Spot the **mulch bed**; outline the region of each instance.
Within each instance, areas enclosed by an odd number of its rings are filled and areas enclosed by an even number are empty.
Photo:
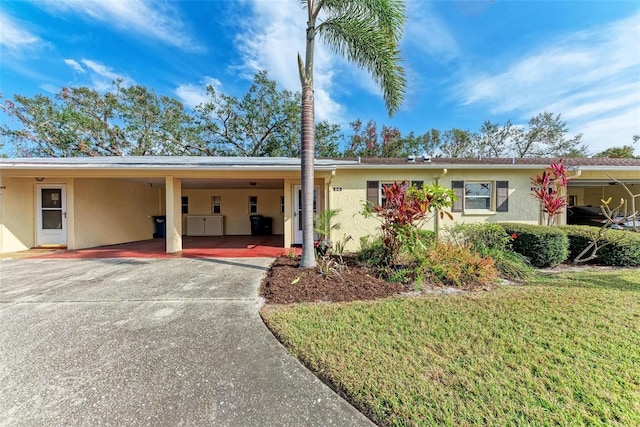
[[[299,268],[299,259],[282,256],[276,259],[267,275],[261,284],[260,293],[268,304],[287,304],[305,302],[341,302],[378,299],[410,291],[408,287],[402,284],[385,282],[375,277],[365,266],[359,265],[349,258],[345,260],[346,266],[336,273],[335,272],[324,277],[319,268]]]

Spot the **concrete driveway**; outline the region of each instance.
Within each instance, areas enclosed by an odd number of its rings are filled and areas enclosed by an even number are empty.
[[[283,426],[372,425],[368,420],[313,376],[277,342],[259,318],[258,286],[272,259],[134,259],[60,260],[0,259],[0,425],[150,425]]]

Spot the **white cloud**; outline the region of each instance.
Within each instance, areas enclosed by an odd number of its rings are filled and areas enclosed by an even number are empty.
[[[75,71],[81,73],[85,73],[85,71],[80,63],[72,59],[65,59],[64,62]]]
[[[430,59],[440,62],[448,62],[454,59],[460,55],[460,48],[454,36],[443,19],[437,14],[433,6],[428,2],[417,0],[407,1],[407,11],[408,17],[402,42],[403,46],[403,50],[408,51],[421,53],[430,57]]]
[[[51,11],[67,13],[71,12],[92,20],[99,21],[110,27],[114,27],[121,31],[134,33],[158,40],[168,45],[188,51],[203,51],[204,47],[189,34],[189,30],[181,19],[178,10],[169,1],[153,0],[110,0],[106,1],[90,0],[55,0],[51,1],[35,1],[35,4]]]
[[[206,90],[207,86],[213,86],[218,91],[222,91],[222,84],[219,80],[212,77],[206,76],[201,84],[197,85],[193,84],[184,84],[180,85],[176,88],[175,93],[183,104],[191,108],[209,101],[209,97]]]
[[[540,46],[509,63],[499,62],[504,70],[493,75],[482,74],[466,75],[457,90],[458,95],[464,105],[477,104],[485,106],[494,114],[516,113],[522,118],[528,118],[544,110],[561,113],[571,131],[584,134],[583,139],[595,152],[612,146],[630,143],[632,135],[640,132],[640,43],[640,13],[625,19],[592,29],[571,34],[559,39],[553,40],[546,46]]]
[[[59,89],[59,88],[52,84],[48,83],[45,83],[40,85],[40,88],[49,93],[53,94],[57,94]]]
[[[304,56],[305,50],[304,36],[306,24],[306,11],[297,0],[281,0],[276,8],[272,3],[258,0],[248,0],[254,14],[250,18],[242,17],[242,29],[236,41],[243,58],[242,67],[250,79],[257,70],[264,69],[269,70],[269,77],[277,82],[283,88],[294,91],[301,91],[297,60],[298,53]],[[317,120],[326,120],[339,123],[343,121],[344,107],[335,100],[334,93],[338,90],[336,78],[344,77],[345,73],[361,76],[362,72],[354,66],[347,64],[316,38],[314,65],[315,115]],[[357,83],[366,89],[369,84],[366,79],[358,78]]]
[[[42,43],[43,43],[41,39],[24,28],[16,21],[1,11],[0,12],[0,46],[14,52],[18,52],[23,49],[36,47]]]
[[[128,86],[134,84],[133,80],[126,75],[118,73],[108,66],[96,61],[88,59],[80,59],[79,61],[72,59],[65,59],[64,62],[75,71],[86,74],[90,82],[90,86],[94,89],[100,91],[105,91],[111,89],[114,81],[118,80],[122,80],[123,84]]]

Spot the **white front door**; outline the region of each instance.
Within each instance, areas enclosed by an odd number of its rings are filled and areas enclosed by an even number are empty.
[[[46,245],[67,245],[66,210],[66,186],[59,184],[57,185],[37,185],[37,210],[36,214],[37,220],[37,231],[36,242],[37,246]]]
[[[294,188],[294,235],[293,244],[303,244],[302,221],[302,204],[301,206],[302,193],[301,186],[297,184]],[[318,211],[318,195],[320,190],[319,186],[314,186],[314,191],[313,210],[315,216]]]

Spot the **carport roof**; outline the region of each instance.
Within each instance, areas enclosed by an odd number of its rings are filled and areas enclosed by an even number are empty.
[[[111,157],[17,158],[0,158],[0,169],[80,169],[84,168],[99,169],[163,169],[180,170],[253,168],[264,170],[294,170],[300,168],[300,158],[270,157],[221,157],[177,156],[115,156]],[[551,162],[558,162],[559,158],[439,158],[407,157],[409,158],[361,158],[315,159],[315,169],[320,170],[363,168],[381,169],[402,167],[419,168],[435,168],[482,169],[499,167],[506,169],[530,169],[547,167]],[[568,167],[574,167],[582,169],[615,170],[640,168],[640,159],[602,158],[567,158],[562,161]]]
[[[177,156],[114,156],[112,157],[76,157],[54,158],[10,158],[0,159],[0,167],[11,169],[39,169],[46,168],[50,169],[85,168],[126,169],[176,169],[180,170],[193,169],[230,169],[251,167],[251,168],[276,170],[285,169],[300,169],[300,158],[268,157],[221,157]],[[316,169],[334,169],[336,165],[355,163],[357,161],[349,160],[315,159]]]

